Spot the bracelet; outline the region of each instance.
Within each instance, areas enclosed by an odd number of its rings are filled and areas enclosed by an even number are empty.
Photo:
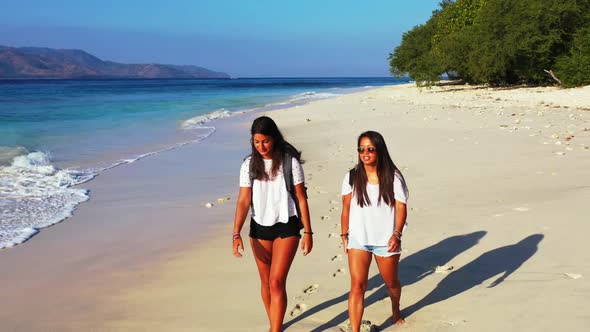
[[[348,231],[347,233],[344,233],[339,236],[343,237],[348,237],[349,235]]]
[[[401,242],[402,241],[400,237],[396,234],[394,232],[393,236],[399,240]]]
[[[400,237],[403,235],[401,231],[395,230],[394,229],[394,234],[397,233],[398,233]]]
[[[240,233],[234,233],[232,237],[232,240],[236,240],[241,238],[241,237]]]
[[[305,231],[302,233],[307,234],[313,235],[314,233],[311,231],[307,232]]]

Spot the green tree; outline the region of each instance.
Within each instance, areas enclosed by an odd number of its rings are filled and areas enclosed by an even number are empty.
[[[392,75],[396,77],[401,77],[407,74],[419,84],[429,84],[439,81],[442,70],[437,60],[431,51],[431,43],[434,24],[433,18],[425,24],[417,26],[403,35],[401,44],[395,48],[394,52],[389,54],[390,68]]]
[[[481,9],[479,18],[473,27],[472,36],[473,48],[469,55],[467,66],[472,78],[475,82],[499,84],[528,83],[551,83],[551,78],[543,71],[553,66],[557,57],[565,52],[575,30],[581,24],[583,16],[583,7],[578,4],[589,1],[568,0],[496,0],[487,2]]]
[[[432,45],[433,53],[438,59],[444,71],[452,78],[462,78],[469,81],[470,77],[469,72],[466,65],[468,56],[471,51],[470,33],[469,28],[476,22],[480,9],[487,0],[458,0],[454,2],[440,3],[442,8],[436,22],[436,31],[433,36]]]
[[[458,77],[468,82],[498,84],[532,83],[537,84],[552,84],[553,80],[545,71],[554,69],[561,76],[568,77],[568,84],[580,84],[587,75],[588,35],[587,25],[590,20],[590,0],[443,0],[440,4],[440,10],[434,11],[432,16],[425,24],[415,27],[403,35],[402,42],[389,56],[389,60],[392,74],[396,76],[408,75],[419,83],[431,83],[437,81],[441,74],[446,72],[451,77]]]
[[[556,74],[566,87],[570,87],[590,84],[590,25],[577,31],[571,47],[568,52],[568,53],[558,58],[556,65]]]

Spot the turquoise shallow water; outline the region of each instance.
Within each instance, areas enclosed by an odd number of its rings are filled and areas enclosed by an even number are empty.
[[[78,204],[90,198],[88,191],[72,187],[90,180],[103,170],[192,142],[204,140],[215,131],[210,120],[228,117],[234,113],[265,108],[277,108],[335,96],[372,87],[403,83],[407,81],[390,78],[274,78],[270,79],[194,80],[0,80],[0,248],[12,246],[25,241],[42,228],[68,218]]]

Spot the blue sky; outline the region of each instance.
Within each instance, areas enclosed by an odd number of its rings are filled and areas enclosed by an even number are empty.
[[[82,49],[102,59],[126,63],[156,63],[196,65],[227,73],[236,77],[389,76],[387,56],[400,41],[403,33],[416,25],[424,23],[438,6],[439,0],[404,1],[400,0],[298,0],[209,0],[128,1],[96,0],[0,0],[0,45],[19,47],[24,46],[35,46]]]

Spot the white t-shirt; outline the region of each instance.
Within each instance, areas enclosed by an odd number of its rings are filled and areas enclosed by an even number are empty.
[[[349,183],[349,171],[343,178],[341,194],[346,195],[352,193],[349,216],[349,238],[353,238],[355,242],[362,245],[387,246],[395,228],[395,207],[388,206],[383,200],[378,205],[379,189],[379,184],[373,184],[367,183],[367,191],[371,204],[367,206],[362,207],[358,205],[356,195]],[[397,172],[395,174],[393,187],[395,200],[406,203],[408,195]]]
[[[297,216],[295,203],[287,190],[283,173],[283,166],[281,165],[275,178],[270,179],[267,181],[262,181],[255,179],[251,184],[249,172],[250,156],[242,164],[240,172],[240,187],[252,187],[252,201],[254,209],[254,213],[252,217],[257,223],[263,226],[271,226],[279,222],[283,223],[287,223],[290,216]],[[293,184],[296,185],[304,182],[304,174],[300,163],[296,158],[292,158],[292,162]],[[265,169],[267,174],[271,174],[272,164],[272,159],[264,159]]]

